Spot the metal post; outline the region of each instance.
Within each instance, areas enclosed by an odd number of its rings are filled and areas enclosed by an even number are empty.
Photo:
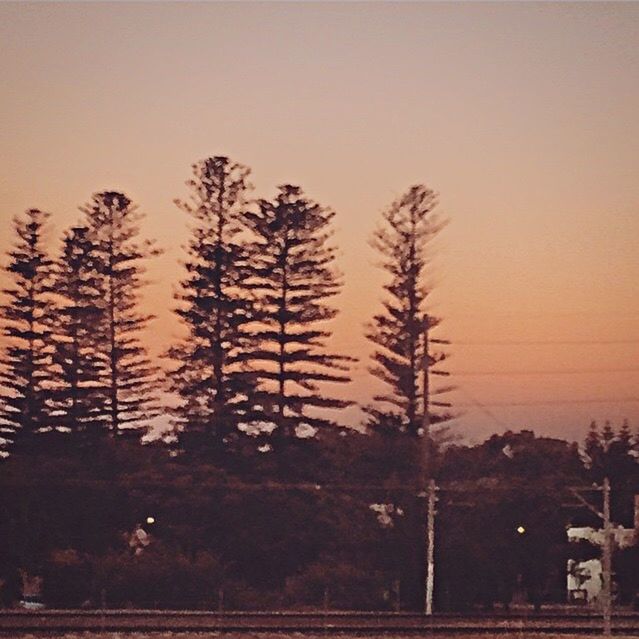
[[[611,637],[612,631],[612,530],[610,512],[610,482],[608,476],[603,479],[603,505],[604,533],[603,556],[603,605],[604,637]]]

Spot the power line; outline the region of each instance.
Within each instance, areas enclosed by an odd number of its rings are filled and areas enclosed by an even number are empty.
[[[535,400],[514,402],[494,402],[482,404],[481,407],[506,407],[529,406],[564,405],[568,405],[608,403],[612,404],[629,403],[639,403],[639,397],[624,397],[622,398],[604,398],[582,399]],[[459,403],[455,402],[454,407],[472,407],[477,404],[471,403]]]
[[[473,405],[481,410],[485,414],[492,419],[495,423],[504,428],[508,428],[508,425],[500,419],[486,406],[478,400],[470,393],[464,387],[458,386],[457,389],[463,392],[471,401]]]
[[[464,340],[459,341],[453,340],[453,345],[472,346],[531,346],[554,345],[612,345],[639,344],[639,339],[615,339],[613,340],[496,340],[486,341]]]
[[[507,318],[519,317],[534,318],[559,317],[611,317],[627,319],[631,319],[639,317],[639,313],[634,312],[614,311],[573,311],[541,312],[535,311],[527,312],[523,311],[495,312],[491,311],[487,312],[454,313],[441,313],[442,316],[455,319],[460,318]]]
[[[591,374],[614,373],[635,373],[639,372],[639,368],[612,368],[606,369],[602,368],[600,369],[574,369],[552,370],[532,370],[528,371],[522,370],[506,370],[484,371],[451,371],[451,376],[500,376],[511,375],[515,376],[520,375],[554,375],[577,374]]]

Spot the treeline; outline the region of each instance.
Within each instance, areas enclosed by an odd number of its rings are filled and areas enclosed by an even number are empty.
[[[143,336],[154,316],[141,310],[147,261],[162,253],[154,241],[140,237],[141,213],[125,194],[111,191],[98,192],[81,208],[82,218],[62,235],[60,248],[51,254],[47,230],[50,214],[34,208],[14,218],[14,241],[5,269],[9,276],[2,307],[5,349],[1,364],[0,427],[7,449],[32,445],[33,437],[52,430],[76,435],[89,446],[104,435],[141,437],[160,412],[171,412],[179,450],[205,451],[218,458],[248,436],[263,452],[341,424],[338,411],[354,402],[334,397],[329,386],[349,383],[352,358],[327,349],[331,321],[339,311],[330,303],[341,290],[342,280],[336,265],[336,247],[332,242],[334,211],[310,199],[299,186],[281,185],[272,199],[253,198],[248,167],[217,155],[194,164],[186,198],[174,201],[188,219],[190,232],[174,310],[186,336],[166,350],[164,371],[149,359]],[[387,390],[366,407],[369,427],[385,427],[417,435],[424,411],[420,378],[424,356],[424,329],[437,323],[426,314],[425,304],[429,291],[426,282],[427,244],[443,227],[433,190],[415,185],[386,209],[372,242],[382,257],[388,278],[383,306],[367,326],[367,337],[376,346],[370,373],[383,381]],[[161,401],[167,392],[174,399],[169,410]]]
[[[173,455],[160,441],[145,445],[106,437],[101,446],[86,450],[72,445],[74,439],[50,433],[41,435],[47,446],[10,456],[3,464],[0,479],[0,598],[9,606],[21,599],[22,575],[43,578],[43,601],[50,607],[139,607],[230,609],[325,608],[337,609],[422,610],[424,598],[425,499],[413,472],[418,463],[414,439],[392,430],[369,432],[328,430],[321,439],[295,440],[286,449],[286,473],[276,462],[277,456],[263,454],[249,446],[213,464],[208,457]],[[487,608],[515,603],[565,603],[567,558],[586,559],[600,556],[600,548],[567,543],[567,525],[600,526],[599,518],[577,501],[570,489],[578,486],[597,509],[601,494],[587,489],[606,474],[612,482],[612,521],[631,528],[633,520],[633,496],[639,489],[636,455],[639,443],[626,425],[616,430],[608,426],[593,429],[581,448],[560,439],[537,437],[529,431],[496,435],[476,446],[452,445],[442,452],[435,536],[435,610]],[[639,548],[614,551],[617,604],[630,604],[639,585]],[[149,536],[148,546],[130,545],[138,523]]]
[[[5,458],[0,463],[0,594],[8,604],[19,598],[23,578],[43,576],[45,600],[51,605],[265,608],[298,606],[420,610],[423,602],[425,540],[424,459],[428,452],[429,472],[440,484],[436,540],[436,606],[455,609],[509,600],[523,587],[531,599],[562,600],[566,554],[565,525],[581,510],[565,506],[568,486],[587,486],[603,472],[613,481],[613,509],[622,523],[632,516],[632,490],[639,490],[636,462],[637,440],[628,429],[593,428],[585,446],[590,468],[585,468],[574,445],[525,433],[495,436],[480,446],[423,446],[422,427],[446,421],[448,413],[433,414],[425,398],[447,388],[430,389],[423,371],[446,358],[429,350],[425,336],[438,322],[427,313],[428,243],[445,225],[437,213],[437,196],[425,186],[413,186],[385,210],[372,240],[387,276],[383,304],[364,329],[374,347],[370,372],[386,389],[365,408],[367,417],[360,430],[343,427],[339,411],[350,404],[329,391],[350,381],[351,358],[326,348],[341,282],[331,231],[335,212],[311,200],[298,186],[282,185],[271,200],[253,198],[247,168],[222,156],[195,163],[186,199],[175,201],[191,228],[174,308],[185,338],[167,346],[162,370],[151,360],[143,344],[153,318],[141,305],[147,263],[163,250],[141,234],[142,214],[124,193],[98,192],[81,209],[81,219],[63,233],[58,250],[50,251],[49,214],[33,208],[15,219],[2,306],[3,352],[0,370],[0,426]],[[170,439],[140,442],[157,416],[170,411],[174,430]],[[139,523],[152,541],[138,553],[129,543]],[[530,532],[524,539],[513,532],[518,517]],[[623,584],[625,598],[632,589],[633,569]]]

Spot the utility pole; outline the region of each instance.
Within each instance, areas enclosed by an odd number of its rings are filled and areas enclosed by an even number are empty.
[[[610,513],[610,481],[607,475],[603,481],[603,513],[604,533],[603,556],[603,598],[604,636],[608,638],[612,636],[612,529]]]
[[[433,614],[434,572],[435,568],[434,556],[435,540],[435,517],[436,495],[436,484],[433,478],[428,481],[428,501],[427,524],[427,533],[428,537],[427,544],[427,562],[425,614],[429,616]]]
[[[613,535],[610,504],[610,496],[611,490],[609,477],[606,475],[603,480],[602,486],[595,489],[602,491],[603,501],[603,507],[601,512],[595,507],[578,492],[578,489],[570,489],[574,496],[585,506],[602,520],[604,536],[602,550],[602,561],[603,583],[602,593],[603,603],[602,607],[603,613],[603,636],[609,639],[612,635],[612,569]]]
[[[422,486],[426,487],[427,503],[427,519],[426,526],[427,542],[426,565],[425,603],[424,607],[425,615],[433,615],[433,604],[435,561],[434,557],[435,545],[435,520],[437,496],[436,498],[437,487],[434,477],[430,411],[430,405],[450,407],[449,403],[431,401],[430,382],[429,377],[431,373],[441,375],[449,375],[443,371],[431,371],[430,365],[444,359],[444,355],[435,358],[431,357],[429,346],[431,342],[441,344],[450,344],[447,340],[429,339],[429,330],[432,318],[425,314],[423,332],[423,379],[422,398],[423,406],[421,430],[422,434],[423,459]]]
[[[423,339],[423,397],[422,426],[421,424],[423,447],[423,471],[422,475],[424,488],[427,482],[427,539],[426,568],[425,601],[424,611],[426,615],[433,615],[434,568],[434,534],[436,493],[436,487],[432,471],[432,458],[429,408],[430,404],[429,371],[430,364],[429,341],[429,330],[430,318],[426,315],[424,320]]]

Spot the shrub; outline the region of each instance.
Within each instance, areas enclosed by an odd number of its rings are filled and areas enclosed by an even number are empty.
[[[212,554],[203,552],[191,557],[157,544],[150,547],[138,556],[133,556],[127,552],[111,552],[93,560],[95,591],[104,593],[108,607],[211,608],[217,607],[218,591],[222,581],[223,571],[220,561]]]
[[[389,608],[388,586],[381,573],[363,569],[355,565],[317,562],[309,566],[302,572],[287,579],[285,593],[289,602],[294,605],[322,607],[327,603],[330,608],[341,609],[378,609]]]
[[[81,607],[92,595],[92,579],[90,562],[85,556],[72,549],[53,551],[44,567],[43,576],[43,598],[47,605],[60,608],[73,607]]]

